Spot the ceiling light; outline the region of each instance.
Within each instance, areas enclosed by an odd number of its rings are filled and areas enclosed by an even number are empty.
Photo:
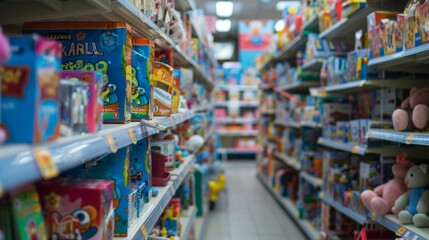
[[[227,19],[220,19],[216,20],[216,31],[221,32],[227,32],[231,30],[231,20]]]
[[[298,7],[302,4],[298,1],[278,1],[276,5],[276,10],[281,11],[282,11],[287,7]]]
[[[216,3],[216,14],[220,17],[228,17],[232,16],[233,12],[233,8],[234,8],[233,2],[227,1],[219,1],[217,2]]]
[[[274,28],[276,32],[280,32],[280,31],[284,30],[285,26],[285,21],[283,20],[278,20],[275,24]]]

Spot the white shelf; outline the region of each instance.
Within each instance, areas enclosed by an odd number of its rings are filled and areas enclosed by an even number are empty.
[[[308,174],[309,173],[303,172],[301,172],[300,175],[301,178],[315,187],[321,187],[323,183],[322,179]]]
[[[301,46],[305,45],[307,41],[307,38],[302,36],[299,36],[286,45],[286,47],[273,58],[275,62],[276,61],[285,60],[290,60],[296,58],[296,55]]]
[[[234,137],[247,136],[257,136],[259,132],[256,130],[252,130],[248,131],[244,130],[240,131],[231,131],[223,130],[221,131],[216,131],[218,135],[223,136],[230,136]]]
[[[304,64],[303,63],[302,70],[304,71],[315,72],[319,73],[323,65],[323,61],[325,60],[319,59],[314,59],[310,61]]]
[[[396,233],[399,236],[405,239],[420,240],[425,240],[429,239],[429,228],[418,228],[411,224],[409,225],[402,225],[399,221],[397,217],[397,216],[390,214],[391,215],[381,216],[377,216],[374,214],[368,213],[368,217],[391,231]]]
[[[258,149],[242,149],[224,148],[218,148],[217,150],[217,154],[254,154],[258,152]]]
[[[306,93],[308,93],[309,89],[309,88],[316,87],[320,86],[320,81],[301,81],[294,83],[280,86],[278,87],[282,90],[293,92]]]
[[[137,141],[147,137],[156,133],[155,129],[136,122],[126,124],[107,124],[103,125],[103,130],[96,134],[89,134],[58,139],[57,141],[39,145],[23,144],[6,144],[0,148],[0,186],[5,191],[11,190],[28,183],[42,179],[42,176],[36,163],[34,151],[41,148],[47,149],[50,153],[53,162],[60,173],[71,169],[96,158],[112,152],[106,137],[111,136],[118,150],[133,143],[129,131],[132,131]],[[176,114],[169,118],[157,118],[155,119],[159,124],[168,128],[180,123],[192,117],[195,113],[191,111],[181,114]],[[16,178],[17,174],[21,177]]]
[[[393,130],[374,129],[370,129],[367,134],[366,136],[367,138],[383,140],[387,141],[403,143],[409,145],[418,145],[429,146],[429,133],[425,132],[399,132],[392,129]]]
[[[367,220],[367,217],[364,215],[360,214],[354,210],[344,206],[341,204],[335,201],[329,196],[324,196],[323,198],[323,202],[324,202],[328,205],[334,208],[338,211],[340,212],[361,225],[364,225]]]
[[[187,239],[191,230],[193,225],[194,225],[197,212],[197,208],[195,206],[191,206],[186,210],[182,211],[182,213],[179,222],[180,220],[181,226],[180,239],[185,240]]]
[[[136,240],[147,239],[142,230],[143,229],[148,233],[149,233],[158,220],[162,213],[165,208],[185,178],[190,172],[192,168],[195,157],[192,155],[186,158],[183,164],[178,168],[170,172],[172,176],[168,184],[164,187],[156,187],[159,191],[158,195],[150,200],[145,206],[143,215],[138,219],[136,223],[128,228],[129,236],[120,238],[118,237],[114,239],[118,240],[122,240],[131,239]]]
[[[320,145],[334,149],[335,149],[352,153],[360,155],[365,155],[367,152],[368,146],[366,145],[355,144],[345,143],[340,142],[321,137],[319,137],[317,142]]]
[[[320,123],[305,121],[301,121],[301,124],[300,122],[301,127],[319,128],[322,128],[322,124]]]
[[[311,226],[310,222],[306,220],[300,219],[297,206],[290,199],[282,197],[276,192],[273,189],[268,182],[266,178],[259,173],[257,175],[260,181],[269,192],[281,206],[298,226],[300,227],[302,231],[308,238],[312,240],[316,240],[320,239],[320,233],[315,229]]]
[[[257,101],[249,101],[251,102],[243,101],[224,101],[220,102],[216,102],[215,106],[218,107],[227,107],[232,106],[249,107],[257,107],[259,106],[259,102]]]
[[[301,128],[301,123],[292,121],[280,121],[278,120],[274,122],[276,123],[274,124],[286,127],[299,128]]]
[[[217,124],[253,124],[257,123],[258,119],[254,118],[249,119],[245,118],[215,118],[214,122]]]
[[[219,85],[216,87],[220,90],[227,91],[247,91],[247,90],[251,91],[255,91],[259,90],[259,87],[256,85]]]
[[[367,23],[366,18],[367,20],[367,15],[374,10],[368,7],[359,9],[355,12],[348,18],[344,18],[327,29],[319,34],[319,37],[331,40],[336,39],[345,39],[343,38],[349,39],[353,38],[356,31],[365,28]]]
[[[298,171],[302,170],[301,169],[301,165],[298,159],[293,157],[291,157],[285,154],[282,154],[278,152],[274,152],[274,157],[275,157],[280,160],[284,162],[284,163]]]
[[[213,109],[214,108],[213,104],[206,104],[208,105],[199,106],[193,109],[194,112],[200,112],[209,111]]]

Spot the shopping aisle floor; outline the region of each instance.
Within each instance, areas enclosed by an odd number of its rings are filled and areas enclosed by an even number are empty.
[[[259,181],[256,176],[255,163],[250,161],[231,161],[226,164],[226,169],[228,193],[228,203],[223,199],[220,198],[215,210],[209,214],[203,240],[297,240],[306,239],[290,218],[266,190]]]

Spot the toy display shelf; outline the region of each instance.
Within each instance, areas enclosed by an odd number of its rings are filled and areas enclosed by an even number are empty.
[[[313,14],[311,15],[313,15],[308,21],[307,20],[303,26],[303,32],[306,31],[315,32],[319,32],[319,17],[317,15]]]
[[[280,89],[283,90],[296,93],[308,93],[308,90],[309,88],[318,87],[320,86],[320,81],[300,81],[298,82],[297,82],[290,84],[279,86]]]
[[[319,128],[322,128],[322,124],[321,123],[306,121],[301,121],[300,123],[301,127]]]
[[[197,30],[200,29],[196,26],[195,21],[192,21],[191,19],[191,23],[193,30],[194,34],[199,40],[200,38],[200,43],[201,43],[203,47],[203,51],[209,61],[209,62],[212,66],[216,68],[218,64],[214,56],[209,50],[210,49],[207,43],[207,37],[203,37],[203,33]]]
[[[136,221],[134,225],[130,226],[129,231],[128,229],[129,235],[128,237],[118,237],[114,239],[119,240],[131,239],[135,240],[148,239],[148,234],[153,227],[156,223],[161,215],[163,211],[185,178],[190,172],[195,158],[192,154],[191,156],[186,157],[183,164],[178,168],[170,172],[172,176],[171,179],[166,186],[162,187],[154,187],[160,191],[157,196],[152,198],[145,206],[144,212],[142,216]]]
[[[86,162],[108,154],[117,149],[133,144],[134,140],[140,140],[156,133],[156,129],[147,126],[141,123],[132,122],[127,124],[107,124],[103,125],[103,130],[98,133],[79,136],[61,138],[56,141],[40,145],[20,144],[6,144],[0,148],[0,188],[2,193],[11,189],[15,189],[20,186],[29,183],[42,179],[41,171],[37,163],[36,153],[40,152],[53,164],[46,166],[56,170],[60,173],[69,170]],[[168,128],[191,118],[195,114],[191,111],[181,114],[176,114],[169,118],[157,118],[156,120],[159,124]]]
[[[385,70],[392,71],[399,71],[415,73],[429,73],[429,68],[425,67],[428,59],[429,48],[429,44],[425,44],[414,48],[404,50],[400,52],[376,58],[369,60],[368,65],[370,67],[374,67]]]
[[[255,118],[249,118],[251,119],[245,118],[217,118],[213,121],[218,124],[253,124],[257,123],[257,119]]]
[[[305,45],[307,41],[307,38],[303,36],[297,36],[296,38],[286,45],[286,47],[275,56],[274,60],[277,61],[291,60],[296,58],[296,53],[297,55],[298,50],[300,50],[301,46]]]
[[[259,130],[245,130],[239,131],[233,130],[235,131],[227,130],[218,130],[217,133],[218,135],[223,136],[239,137],[242,136],[257,136],[259,132],[257,131]]]
[[[259,87],[256,85],[219,85],[216,87],[220,90],[227,91],[243,91],[250,90],[255,91],[259,90]]]
[[[13,9],[22,8],[20,1],[14,1],[0,2],[0,24],[13,24],[26,22],[43,21],[116,21],[125,22],[131,26],[133,30],[133,37],[146,37],[156,41],[157,45],[162,48],[171,48],[174,53],[174,63],[178,67],[192,68],[196,80],[202,82],[209,88],[213,88],[213,81],[208,75],[203,73],[196,62],[189,57],[150,19],[139,10],[128,0],[75,0],[71,1],[49,0],[43,1],[31,1],[25,4],[27,6],[17,13],[13,11],[8,11],[8,9]]]
[[[217,107],[224,107],[233,106],[237,106],[237,105],[241,107],[257,107],[259,106],[259,102],[257,101],[222,101],[220,102],[216,102],[215,105]]]
[[[187,239],[188,239],[189,234],[195,221],[197,212],[197,208],[194,206],[190,206],[187,210],[183,210],[179,221],[180,221],[181,228],[180,239],[186,240]]]
[[[377,129],[370,129],[367,133],[366,137],[369,138],[389,141],[403,143],[407,145],[418,145],[429,146],[429,133],[425,132],[399,132],[392,129],[393,130]]]
[[[405,239],[420,240],[425,240],[429,239],[429,228],[418,228],[411,224],[409,225],[402,225],[399,221],[397,217],[397,216],[390,214],[391,215],[382,216],[378,216],[374,213],[368,213],[368,218],[369,218],[375,221],[381,225],[385,227],[391,231],[396,233],[396,235],[401,237]]]
[[[322,179],[311,175],[305,172],[300,172],[300,175],[301,179],[302,179],[309,183],[315,187],[321,187],[323,183]]]
[[[367,145],[354,144],[344,143],[338,141],[327,139],[328,138],[319,137],[317,142],[320,145],[334,149],[335,149],[348,152],[355,154],[361,155],[365,155],[367,152],[367,150],[369,150]]]
[[[194,221],[194,234],[196,235],[194,239],[200,240],[198,239],[203,239],[203,235],[205,230],[208,219],[209,207],[208,201],[206,200],[204,200],[203,205],[204,211],[204,215],[200,217],[196,217]]]
[[[318,231],[312,227],[310,223],[306,220],[302,219],[300,219],[297,206],[290,199],[282,197],[276,192],[273,189],[268,182],[268,181],[264,176],[259,173],[257,175],[260,181],[267,190],[274,198],[280,205],[283,209],[299,227],[302,231],[309,239],[314,240],[320,239],[320,235]]]
[[[258,152],[258,150],[257,148],[253,149],[243,149],[225,148],[218,148],[217,150],[217,154],[254,154]]]
[[[212,110],[214,108],[213,104],[205,104],[205,105],[197,107],[192,110],[195,112],[203,112]]]
[[[301,128],[301,123],[293,121],[288,121],[276,120],[274,124],[286,127],[298,128],[297,129]]]
[[[337,211],[342,213],[343,214],[361,225],[364,225],[367,220],[367,217],[364,215],[359,214],[359,213],[354,210],[347,207],[337,202],[332,198],[330,196],[324,195],[322,199],[324,203],[336,209]]]
[[[355,36],[355,32],[361,29],[366,29],[367,23],[367,15],[374,11],[371,7],[365,7],[360,9],[355,12],[350,16],[348,18],[344,18],[327,29],[319,34],[319,37],[329,40],[338,39],[350,39]]]
[[[204,139],[204,143],[207,143],[212,137],[215,131],[215,127],[211,127],[207,133],[205,134]]]
[[[302,170],[301,169],[301,165],[298,159],[293,157],[288,156],[288,155],[277,152],[274,152],[274,157],[280,160],[289,166],[293,168],[298,171]]]
[[[410,86],[421,87],[427,86],[428,83],[427,80],[413,79],[380,79],[376,80],[359,80],[341,84],[323,87],[319,88],[317,91],[321,92],[325,92],[327,94],[349,94],[354,93],[365,90],[378,88],[385,87],[406,88],[410,88]]]
[[[303,71],[316,72],[320,72],[321,69],[323,65],[324,60],[320,59],[314,59],[310,61],[304,64],[303,63],[302,69]]]

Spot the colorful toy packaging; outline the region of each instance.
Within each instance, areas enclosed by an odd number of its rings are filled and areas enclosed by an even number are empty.
[[[165,168],[167,171],[172,170],[175,168],[176,159],[175,158],[175,140],[163,140],[159,141],[155,141],[151,142],[151,151],[155,151],[164,155],[168,156],[168,160],[165,164]]]
[[[14,37],[10,38],[10,43],[12,51],[12,55],[9,61],[5,62],[0,68],[0,75],[2,75],[1,94],[1,109],[2,123],[0,123],[0,127],[5,130],[7,139],[6,142],[13,143],[41,143],[53,140],[59,136],[60,130],[60,118],[58,97],[59,81],[59,75],[61,60],[61,44],[55,41],[48,40],[37,36],[28,36],[26,37]]]
[[[153,115],[153,101],[152,79],[152,68],[154,56],[155,47],[154,43],[148,39],[144,38],[140,38],[136,39],[133,39],[132,83],[131,87],[132,101],[132,121],[139,121],[142,119],[150,119]]]
[[[94,71],[63,71],[61,74],[61,78],[71,80],[83,82],[88,85],[87,102],[88,107],[84,117],[83,118],[87,120],[86,132],[93,133],[98,132],[101,128],[102,120],[101,116],[103,105],[101,96],[101,92],[103,84],[103,76],[101,73]],[[75,99],[72,94],[71,100]],[[65,97],[64,95],[61,95],[61,99]]]
[[[172,112],[172,90],[173,78],[172,71],[173,69],[169,66],[163,63],[155,62],[154,65],[153,79],[154,93],[154,116],[160,116],[169,117]]]
[[[104,81],[102,94],[103,104],[103,118],[104,122],[113,123],[121,123],[128,122],[131,117],[131,63],[132,55],[131,50],[132,46],[131,29],[126,23],[118,22],[52,22],[50,23],[27,23],[23,25],[24,33],[36,32],[51,39],[60,41],[63,45],[63,62],[62,66],[63,70],[95,70],[102,73]]]
[[[50,181],[42,182],[37,185],[37,190],[41,196],[41,202],[49,240],[50,239],[70,239],[71,235],[75,239],[86,239],[90,240],[107,239],[113,239],[114,223],[114,215],[112,202],[114,191],[114,182],[106,180],[78,179],[70,179],[60,178]]]
[[[149,141],[147,138],[139,141],[135,144],[130,146],[130,176],[131,182],[136,184],[140,184],[144,183],[145,187],[143,197],[145,202],[149,202],[151,198],[152,194],[151,171],[150,172],[151,166],[151,154],[149,148]]]
[[[46,239],[46,231],[41,210],[42,210],[39,200],[39,196],[33,186],[27,186],[17,191],[12,192],[10,198],[10,202],[13,214],[13,221],[12,217],[5,221],[13,222],[14,226],[9,229],[15,229],[13,233],[14,237],[5,239],[16,239],[27,240],[42,239]]]
[[[155,53],[155,61],[160,62],[161,62],[168,65],[173,68],[174,68],[173,55],[173,53],[171,49],[167,49],[169,50],[165,50],[157,51]]]
[[[179,104],[181,92],[180,90],[181,82],[181,71],[178,69],[174,69],[173,72],[173,83],[172,88],[173,86],[172,93],[172,113],[178,113],[179,108]]]

